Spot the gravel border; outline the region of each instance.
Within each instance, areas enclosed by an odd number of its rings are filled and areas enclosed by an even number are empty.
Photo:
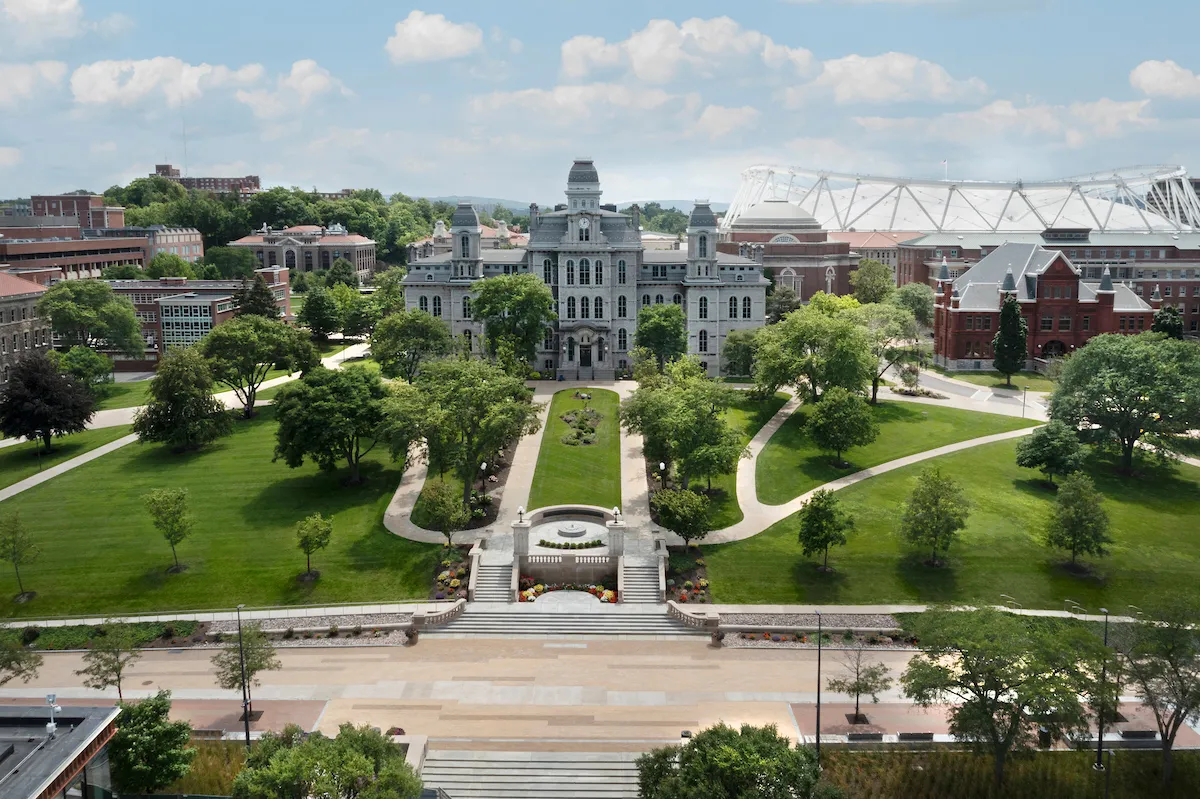
[[[339,634],[337,638],[315,638],[307,639],[298,636],[291,639],[282,639],[271,641],[276,648],[294,648],[372,646],[402,646],[408,644],[408,638],[405,632],[398,630],[383,631],[378,637],[367,633],[357,636]],[[214,641],[177,648],[203,649],[214,650],[223,648],[228,644],[219,644]]]
[[[722,625],[793,627],[800,630],[816,629],[819,617],[815,614],[729,613],[722,613],[719,620]],[[824,629],[832,631],[847,629],[864,629],[887,630],[895,629],[901,626],[894,616],[887,614],[821,614],[820,619]]]
[[[816,651],[818,647],[815,642],[805,643],[794,641],[781,641],[777,642],[763,639],[754,640],[742,638],[741,634],[729,633],[724,638],[722,642],[722,648],[805,649]],[[908,650],[915,651],[915,648],[902,641],[895,641],[890,644],[875,644],[866,646],[868,650]],[[828,651],[848,650],[851,648],[841,641],[839,637],[834,637],[832,641],[822,645],[821,649]]]
[[[370,614],[327,616],[283,617],[255,620],[264,631],[283,631],[289,628],[299,629],[312,628],[327,628],[335,624],[341,632],[346,632],[357,626],[361,626],[364,632],[372,628],[392,624],[401,624],[411,622],[412,614],[400,613],[398,614]],[[229,633],[238,631],[236,621],[209,622],[208,633]]]

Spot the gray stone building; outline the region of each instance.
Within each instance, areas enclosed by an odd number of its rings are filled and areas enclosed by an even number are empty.
[[[731,330],[760,327],[764,322],[766,290],[769,284],[756,262],[738,255],[717,252],[718,223],[707,201],[697,201],[689,219],[686,250],[647,250],[641,238],[639,212],[635,205],[628,214],[618,213],[615,205],[602,204],[599,176],[592,160],[576,160],[569,173],[565,202],[546,212],[531,205],[529,243],[525,249],[487,249],[481,246],[482,231],[476,210],[468,203],[460,203],[451,221],[450,237],[454,245],[450,252],[414,261],[405,280],[407,305],[446,320],[454,334],[468,340],[474,350],[479,346],[480,324],[471,319],[472,282],[503,274],[535,273],[552,289],[559,321],[548,327],[533,367],[544,374],[584,380],[609,379],[630,368],[638,309],[653,304],[674,303],[683,307],[687,320],[688,352],[698,357],[713,377],[720,373],[722,344]]]
[[[22,358],[36,351],[47,352],[50,348],[52,339],[49,318],[39,318],[36,304],[47,289],[37,283],[0,271],[0,383],[7,383],[13,366]]]

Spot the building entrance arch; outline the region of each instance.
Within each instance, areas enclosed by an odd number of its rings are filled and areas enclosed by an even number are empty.
[[[1052,358],[1063,357],[1066,353],[1066,346],[1061,340],[1052,340],[1043,345],[1042,350],[1042,357],[1047,358]]]

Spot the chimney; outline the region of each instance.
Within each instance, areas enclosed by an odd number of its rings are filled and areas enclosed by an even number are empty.
[[[632,219],[632,225],[635,231],[639,231],[640,235],[641,225],[641,214],[639,205],[635,203],[630,207],[630,211]]]
[[[530,219],[528,232],[531,234],[537,229],[539,218],[539,209],[537,203],[531,203],[529,207],[529,219]]]

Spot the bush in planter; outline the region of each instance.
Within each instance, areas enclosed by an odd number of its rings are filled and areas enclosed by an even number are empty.
[[[294,627],[287,627],[282,636],[285,639],[292,639],[295,634]]]
[[[357,636],[361,635],[362,631],[362,625],[355,625],[352,629],[352,635]]]
[[[334,638],[338,637],[339,633],[338,625],[334,624],[329,626],[328,633],[328,638]]]
[[[40,635],[40,631],[38,627],[34,626],[27,626],[22,631],[21,638],[23,646],[29,646],[34,643]]]

